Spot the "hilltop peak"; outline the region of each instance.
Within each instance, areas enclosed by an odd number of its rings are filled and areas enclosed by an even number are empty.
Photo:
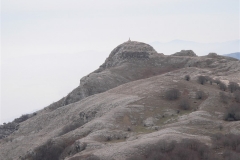
[[[197,57],[197,55],[191,50],[182,50],[180,52],[176,52],[176,53],[172,55],[174,56],[184,56]]]
[[[148,44],[142,42],[132,41],[130,39],[122,44],[121,44],[112,50],[112,51],[109,56],[106,60],[102,67],[106,68],[114,66],[120,62],[126,59],[131,59],[135,58],[140,59],[145,59],[155,54],[157,54],[156,50],[151,46]]]

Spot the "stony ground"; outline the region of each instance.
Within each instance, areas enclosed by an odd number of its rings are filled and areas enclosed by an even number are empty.
[[[189,56],[170,56],[158,55],[151,47],[135,42],[129,42],[117,47],[111,54],[102,67],[82,79],[80,86],[64,99],[37,112],[37,115],[33,116],[25,121],[19,123],[19,128],[6,138],[0,140],[0,159],[6,160],[27,159],[29,155],[34,155],[37,147],[41,146],[50,140],[58,146],[62,147],[60,159],[65,159],[72,160],[81,159],[85,155],[93,154],[104,160],[112,159],[123,160],[135,153],[141,154],[148,146],[153,144],[160,140],[174,140],[179,141],[184,138],[198,139],[211,146],[211,140],[210,136],[215,133],[229,133],[240,134],[240,122],[228,122],[223,120],[223,115],[229,104],[223,103],[219,96],[220,89],[217,84],[208,84],[202,85],[197,82],[197,77],[200,75],[210,76],[214,79],[219,79],[227,85],[231,80],[240,84],[240,62],[234,59],[213,55],[203,57]],[[164,96],[165,91],[170,88],[178,88],[182,94],[178,100],[167,100]],[[179,107],[180,101],[186,97],[192,107],[188,110],[184,110]],[[200,90],[205,93],[204,99],[197,99],[195,93]],[[183,77],[190,74],[191,80],[187,82]],[[140,57],[134,57],[140,53]],[[131,52],[130,57],[126,54]]]

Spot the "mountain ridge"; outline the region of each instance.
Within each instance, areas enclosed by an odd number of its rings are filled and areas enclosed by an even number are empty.
[[[150,43],[158,52],[170,55],[177,51],[178,50],[193,50],[196,54],[201,56],[206,55],[211,52],[215,52],[221,55],[230,53],[239,52],[240,40],[233,40],[224,42],[208,43],[203,43],[191,41],[181,40],[178,39],[163,43],[157,41]]]
[[[233,58],[221,56],[214,53],[204,56],[195,56],[194,52],[190,51],[182,51],[169,56],[157,53],[154,48],[147,44],[139,42],[125,42],[114,49],[106,60],[98,69],[84,77],[80,81],[80,85],[65,97],[57,102],[52,104],[37,112],[19,119],[15,121],[17,127],[6,138],[0,139],[0,158],[17,159],[40,160],[49,159],[65,159],[71,160],[82,159],[87,159],[88,156],[96,155],[100,159],[115,159],[123,160],[128,158],[135,154],[145,152],[145,147],[149,147],[159,140],[174,140],[178,141],[185,138],[197,139],[207,144],[211,143],[210,135],[212,131],[222,133],[234,132],[235,133],[240,133],[238,122],[226,122],[222,119],[226,106],[220,100],[218,84],[208,84],[202,85],[198,83],[198,76],[202,75],[207,76],[225,83],[234,82],[240,83],[240,61]],[[171,101],[167,100],[164,94],[170,88],[178,88],[181,94],[178,100]],[[179,108],[179,102],[187,97],[191,106],[191,110],[186,110]],[[206,97],[202,99],[197,99],[195,95],[199,89],[203,91]],[[187,82],[184,78],[185,75],[189,75],[192,79]],[[222,131],[217,129],[220,124],[225,128]],[[0,125],[0,130],[5,127]]]
[[[235,58],[240,60],[240,52],[234,52],[236,53],[224,54],[224,56]]]

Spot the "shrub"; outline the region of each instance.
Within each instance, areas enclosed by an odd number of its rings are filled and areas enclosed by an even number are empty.
[[[231,98],[226,94],[227,93],[221,92],[219,93],[221,102],[225,103],[226,104],[229,102],[227,101]]]
[[[221,123],[219,126],[219,130],[222,130],[223,129],[223,125]]]
[[[169,143],[162,141],[157,142],[157,143],[158,144],[147,147],[148,148],[143,155],[139,155],[139,154],[129,157],[128,160],[134,160],[139,158],[139,159],[143,160],[143,158],[149,160],[203,160],[201,159],[208,160],[214,160],[216,156],[215,157],[214,152],[211,152],[210,148],[206,145],[196,140],[188,139],[183,139],[182,141],[177,143],[178,142],[173,141]]]
[[[232,104],[227,110],[225,114],[224,119],[227,121],[236,121],[240,120],[240,104]]]
[[[24,159],[33,160],[58,160],[60,156],[64,149],[64,147],[60,145],[54,143],[54,141],[50,140],[49,139],[46,143],[40,146],[35,149],[33,154],[26,155],[26,158]]]
[[[63,135],[80,127],[84,124],[83,121],[79,120],[80,121],[74,122],[71,124],[69,124],[63,127],[61,133],[60,131],[59,136]]]
[[[205,76],[198,76],[198,82],[203,85],[206,83],[207,79]]]
[[[186,98],[183,98],[180,102],[180,108],[184,110],[189,110],[190,108],[190,103],[188,99],[189,98],[184,97]]]
[[[220,89],[224,91],[226,91],[227,87],[225,83],[221,82],[219,84]]]
[[[219,134],[215,134],[212,136],[213,146],[213,147],[217,149],[219,148],[223,148],[235,151],[237,151],[238,147],[240,147],[240,135],[230,134],[225,134],[227,135],[221,134],[217,133]]]
[[[214,80],[214,82],[218,85],[219,85],[221,81],[218,79]]]
[[[106,141],[111,141],[113,139],[109,136],[108,136],[104,138],[106,138],[105,142]]]
[[[207,83],[211,78],[208,76],[204,76],[206,80]]]
[[[178,99],[180,95],[180,91],[178,89],[172,88],[174,89],[170,89],[165,92],[165,98],[169,100],[173,100]]]
[[[189,75],[185,75],[185,77],[184,77],[186,81],[189,81],[190,80],[190,76]]]
[[[228,86],[229,91],[232,93],[239,89],[239,87],[238,83],[234,82],[230,82]]]
[[[20,123],[27,120],[29,118],[28,114],[25,114],[20,117],[15,119],[14,122],[19,123]]]
[[[197,91],[196,94],[196,98],[199,99],[203,99],[205,97],[205,93],[204,92],[200,90],[201,91]]]
[[[234,98],[236,102],[240,102],[240,91],[239,90],[235,92],[234,93]]]
[[[212,85],[212,84],[214,81],[211,77],[207,76],[206,75],[207,82],[208,80],[211,85]]]
[[[235,152],[227,150],[227,152],[226,150],[223,154],[223,158],[226,160],[240,160],[240,156],[239,158],[240,155]]]

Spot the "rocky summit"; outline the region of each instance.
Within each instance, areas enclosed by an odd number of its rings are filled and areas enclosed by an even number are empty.
[[[149,45],[144,43],[132,41],[128,41],[116,47],[110,54],[110,55],[105,62],[101,67],[103,68],[107,68],[115,66],[123,61],[123,60],[128,59],[136,58],[137,59],[141,58],[142,59],[146,59],[153,55],[155,55],[158,53]]]
[[[191,50],[181,50],[181,51],[174,54],[172,55],[175,56],[189,56],[196,57],[197,55]]]
[[[211,53],[206,56],[197,56],[192,50],[183,50],[172,55],[159,54],[149,45],[141,42],[129,41],[116,47],[105,61],[98,69],[82,78],[79,85],[65,97],[39,111],[16,118],[13,122],[0,126],[0,160],[7,160],[100,160],[111,160],[176,159],[221,159],[239,159],[240,149],[240,96],[240,61],[233,58],[220,56],[215,53]]]

